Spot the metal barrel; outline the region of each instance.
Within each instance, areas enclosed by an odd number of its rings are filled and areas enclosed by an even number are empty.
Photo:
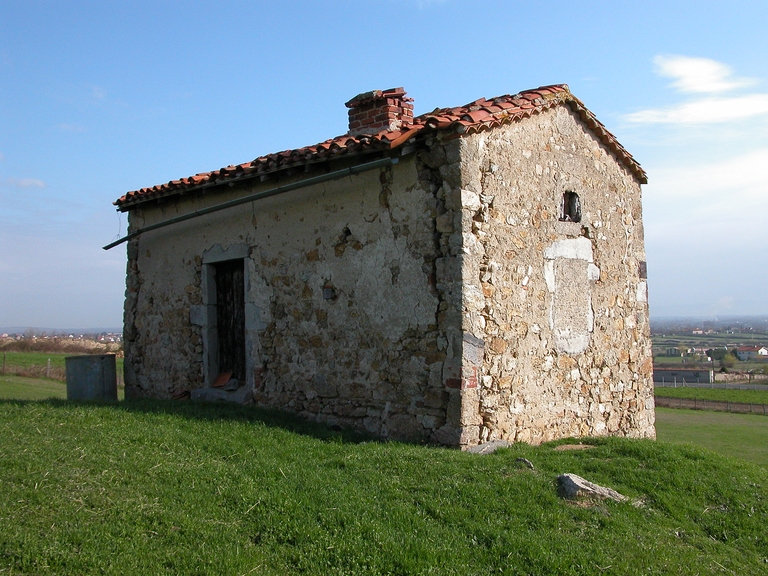
[[[117,401],[116,363],[114,354],[107,354],[103,355],[89,355],[65,357],[67,396],[67,400],[104,400]]]

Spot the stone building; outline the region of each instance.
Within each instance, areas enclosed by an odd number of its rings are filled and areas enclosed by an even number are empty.
[[[127,284],[124,321],[126,397],[230,397],[393,438],[467,446],[495,439],[538,443],[562,437],[589,435],[654,436],[654,406],[641,200],[642,168],[565,85],[554,85],[414,116],[412,102],[401,88],[364,93],[349,101],[349,133],[325,142],[128,193],[115,202],[129,217]]]

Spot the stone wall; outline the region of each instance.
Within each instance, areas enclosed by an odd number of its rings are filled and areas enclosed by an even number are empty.
[[[168,397],[179,391],[209,387],[217,376],[215,304],[210,278],[215,263],[241,257],[245,263],[246,378],[243,391],[259,405],[292,411],[308,418],[363,429],[380,436],[467,446],[496,438],[537,443],[565,436],[614,434],[641,437],[654,437],[654,405],[639,184],[584,127],[565,105],[492,131],[441,141],[437,134],[393,166],[275,196],[146,233],[129,243],[125,318],[126,396]],[[196,193],[131,210],[129,231],[274,186],[271,181]],[[582,222],[558,221],[565,192],[579,194]]]
[[[209,386],[216,375],[207,363],[205,349],[211,346],[215,327],[205,320],[211,304],[206,295],[206,264],[242,252],[246,263],[246,313],[248,381],[256,404],[290,410],[309,418],[361,428],[381,436],[425,440],[445,425],[448,395],[443,386],[443,364],[449,346],[442,326],[447,320],[440,315],[444,289],[436,286],[436,269],[442,253],[434,221],[445,209],[429,173],[413,154],[395,166],[296,191],[146,233],[129,245],[128,284],[125,316],[128,395],[168,397],[177,390]],[[267,183],[247,189],[192,197],[130,212],[131,230],[274,185]]]
[[[639,184],[583,126],[565,105],[524,121],[461,139],[462,209],[452,224],[463,238],[463,330],[485,344],[481,363],[464,365],[467,371],[477,368],[478,381],[464,383],[462,416],[466,443],[471,444],[499,438],[536,443],[568,436],[615,434],[636,437],[655,437],[651,350]],[[581,202],[582,222],[558,221],[564,192],[576,192]]]

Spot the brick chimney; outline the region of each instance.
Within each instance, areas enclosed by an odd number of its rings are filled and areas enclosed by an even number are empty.
[[[410,127],[413,123],[413,99],[407,98],[405,90],[401,87],[384,90],[375,90],[357,95],[345,104],[349,109],[349,134],[353,136],[365,134],[375,134],[383,130],[393,131]]]

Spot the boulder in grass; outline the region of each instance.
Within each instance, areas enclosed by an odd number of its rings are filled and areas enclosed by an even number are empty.
[[[627,497],[613,490],[588,481],[578,475],[567,473],[558,476],[558,491],[561,497],[568,499],[608,499],[620,502],[628,501]]]
[[[505,448],[511,445],[508,441],[504,440],[495,440],[467,448],[466,452],[477,454],[489,454],[494,452],[500,448]]]

